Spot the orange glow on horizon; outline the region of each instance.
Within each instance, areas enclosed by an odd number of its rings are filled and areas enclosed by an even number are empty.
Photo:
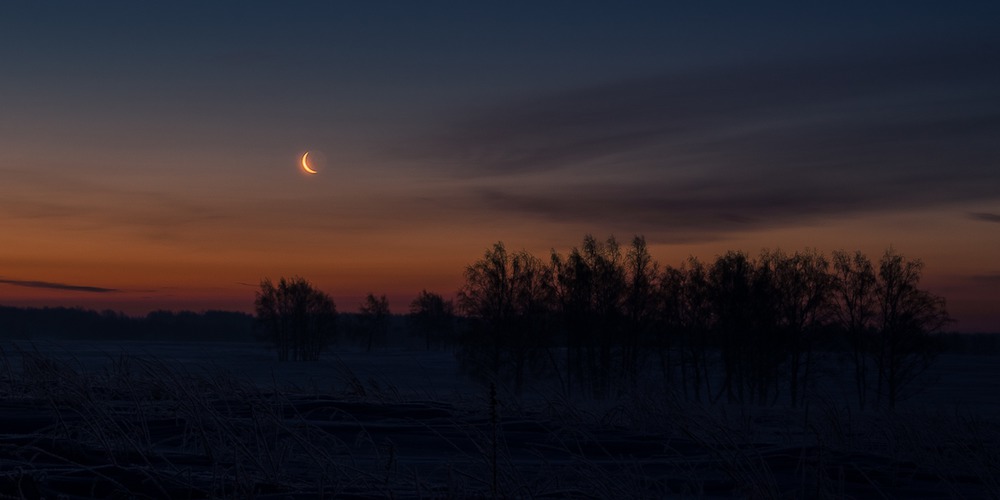
[[[29,172],[0,188],[14,203],[8,203],[8,216],[0,219],[0,279],[55,283],[115,289],[119,292],[95,293],[0,284],[0,304],[108,308],[138,314],[160,309],[232,309],[250,311],[255,286],[264,277],[301,276],[336,298],[339,311],[354,311],[366,293],[387,294],[394,312],[402,312],[422,288],[451,298],[461,285],[464,268],[478,259],[494,242],[503,241],[511,251],[524,249],[547,261],[551,249],[565,255],[589,233],[601,239],[613,233],[624,247],[634,234],[645,234],[652,254],[662,266],[678,266],[692,254],[707,262],[728,250],[743,250],[754,256],[763,248],[780,248],[789,253],[811,247],[828,255],[836,249],[861,250],[875,260],[890,245],[905,256],[925,261],[924,284],[946,298],[960,329],[999,330],[1000,296],[983,282],[970,281],[971,276],[1000,275],[993,250],[1000,247],[1000,231],[962,214],[993,210],[982,206],[954,207],[948,210],[899,212],[817,221],[812,224],[705,235],[693,242],[679,241],[666,229],[653,234],[640,227],[620,228],[544,219],[501,207],[479,209],[460,196],[470,189],[459,180],[446,180],[447,188],[436,191],[413,178],[385,175],[376,164],[357,165],[334,176],[311,177],[305,184],[284,170],[267,169],[261,177],[205,178],[201,184],[176,175],[170,193],[144,179],[109,175],[105,184],[67,176],[57,181]],[[321,163],[321,151],[302,154]],[[281,159],[276,156],[260,163],[272,166]],[[25,196],[36,191],[46,196]]]

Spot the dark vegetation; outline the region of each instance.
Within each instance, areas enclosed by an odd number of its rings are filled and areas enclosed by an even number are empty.
[[[256,295],[255,304],[257,318],[265,333],[277,352],[280,361],[308,361],[317,360],[335,333],[336,309],[331,298],[326,294],[315,289],[303,278],[281,279],[276,285],[268,279],[263,280]]]
[[[424,290],[410,303],[410,312],[407,318],[410,331],[415,335],[423,339],[425,349],[429,350],[435,347],[447,345],[454,343],[455,325],[454,307],[452,302],[444,299],[441,295]]]
[[[612,237],[602,242],[589,236],[566,256],[553,252],[546,261],[525,251],[510,252],[499,242],[467,268],[456,306],[439,295],[425,291],[412,301],[404,328],[423,341],[426,348],[451,346],[467,374],[489,384],[509,385],[518,394],[531,382],[556,380],[563,395],[579,393],[598,398],[615,397],[635,389],[641,380],[657,372],[664,385],[695,401],[770,405],[782,398],[795,408],[809,398],[823,372],[835,369],[852,374],[855,401],[861,409],[870,405],[892,407],[922,388],[922,377],[938,354],[946,349],[988,348],[991,341],[943,333],[950,321],[944,300],[918,287],[923,264],[887,249],[876,262],[860,252],[837,251],[829,258],[816,252],[763,251],[755,258],[741,252],[728,252],[709,264],[692,257],[678,267],[661,267],[650,255],[643,237],[635,237],[626,249]],[[368,294],[357,315],[345,322],[346,339],[369,350],[386,344],[393,326],[387,298]],[[276,312],[261,309],[261,297],[274,292],[267,280],[258,296],[258,317],[281,354],[281,338],[290,338],[275,327]],[[320,347],[334,340],[334,327],[316,333]],[[318,293],[303,279],[295,278],[305,297]],[[327,297],[324,308],[336,311]],[[286,308],[305,311],[305,304]]]
[[[709,406],[680,401],[669,393],[633,394],[606,405],[580,405],[555,396],[538,404],[528,404],[492,387],[464,398],[438,400],[397,394],[391,386],[361,383],[348,367],[330,371],[334,389],[264,388],[235,378],[149,357],[110,355],[104,367],[84,369],[76,360],[49,356],[32,349],[11,348],[0,355],[0,416],[5,427],[0,446],[0,494],[5,498],[271,498],[276,499],[367,498],[996,498],[1000,491],[996,470],[1000,454],[1000,427],[990,420],[963,415],[851,412],[835,404],[817,405],[811,411],[723,405]]]
[[[404,345],[453,350],[467,373],[484,382],[510,385],[516,393],[539,381],[555,381],[563,393],[608,398],[634,389],[639,381],[657,373],[664,384],[694,401],[772,404],[780,399],[801,406],[834,355],[838,369],[852,374],[856,404],[891,407],[921,387],[916,383],[941,351],[981,353],[998,352],[998,336],[944,333],[949,320],[943,299],[918,288],[922,264],[888,249],[876,262],[859,252],[835,252],[830,258],[815,252],[762,251],[757,257],[731,251],[707,263],[692,257],[678,267],[661,266],[653,260],[641,236],[624,248],[612,237],[602,242],[589,236],[566,256],[553,252],[544,260],[527,252],[510,252],[499,242],[465,270],[465,281],[455,303],[425,289],[412,301],[407,315],[393,315],[386,297],[369,293],[355,313],[339,313],[332,299],[301,277],[262,282],[255,301],[256,318],[240,313],[213,311],[201,313],[156,311],[138,319],[110,311],[100,312],[61,308],[27,309],[0,307],[0,337],[11,338],[142,340],[264,340],[272,346],[280,360],[316,360],[328,347],[352,344],[366,350]]]
[[[213,340],[266,342],[275,352],[284,367],[324,366],[331,389],[257,386],[217,372],[197,373],[182,365],[120,353],[101,371],[14,345],[0,352],[0,418],[6,433],[0,444],[0,496],[18,498],[281,498],[386,497],[402,498],[615,497],[822,498],[999,497],[1000,430],[994,421],[971,414],[902,414],[896,405],[925,387],[928,372],[939,353],[997,354],[1000,336],[944,333],[949,321],[943,300],[918,287],[922,266],[890,249],[874,261],[863,254],[765,251],[756,256],[731,251],[708,263],[692,258],[675,268],[654,262],[640,236],[624,248],[613,238],[601,241],[589,236],[566,256],[553,252],[545,259],[497,243],[467,269],[455,303],[425,289],[409,303],[407,315],[393,314],[386,296],[369,293],[354,312],[339,312],[332,299],[303,278],[262,280],[255,302],[256,316],[224,312],[186,313],[155,312],[141,318],[75,309],[0,309],[0,337],[24,339]],[[381,349],[402,347],[416,358],[421,350],[452,351],[462,370],[484,385],[450,399],[405,395],[384,382],[362,380],[340,357],[350,355],[367,364]],[[851,390],[834,394],[820,389],[825,379],[849,379]]]
[[[553,252],[547,262],[526,252],[510,252],[499,242],[468,268],[457,303],[472,323],[462,338],[460,354],[469,371],[483,380],[510,383],[519,392],[529,377],[556,376],[565,394],[580,390],[599,399],[630,391],[656,364],[666,385],[697,401],[771,404],[784,394],[794,408],[803,402],[818,375],[818,353],[843,353],[844,367],[853,374],[858,404],[893,406],[916,389],[915,383],[945,347],[941,334],[950,321],[943,299],[919,288],[922,264],[888,249],[875,263],[862,253],[836,252],[830,259],[814,251],[797,252],[765,251],[755,258],[741,252],[728,252],[709,264],[692,257],[680,267],[661,268],[650,256],[644,239],[638,236],[624,250],[613,237],[601,242],[589,236],[566,256]]]

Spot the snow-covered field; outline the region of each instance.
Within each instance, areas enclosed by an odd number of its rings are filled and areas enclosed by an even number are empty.
[[[941,498],[1000,497],[1000,358],[944,355],[935,366],[936,383],[892,413],[852,408],[839,393],[846,385],[829,382],[825,397],[806,409],[698,404],[680,401],[651,383],[644,390],[610,401],[566,400],[549,384],[537,384],[517,398],[500,387],[494,399],[488,389],[462,376],[449,351],[336,351],[313,363],[281,363],[259,344],[150,342],[110,343],[84,342],[0,343],[0,493],[16,497],[257,498],[392,497],[624,497]]]
[[[276,384],[281,388],[296,387],[312,391],[341,392],[351,373],[365,383],[372,381],[394,386],[398,391],[411,395],[430,393],[438,397],[457,391],[475,390],[475,385],[459,373],[457,363],[451,351],[424,351],[378,350],[369,353],[354,347],[326,352],[318,362],[278,362],[274,351],[259,343],[209,342],[190,343],[167,341],[162,342],[37,341],[33,342],[0,342],[0,347],[16,346],[21,349],[35,351],[44,356],[66,361],[86,371],[100,370],[123,354],[140,359],[158,359],[168,363],[174,368],[189,372],[193,375],[224,374],[266,388]]]

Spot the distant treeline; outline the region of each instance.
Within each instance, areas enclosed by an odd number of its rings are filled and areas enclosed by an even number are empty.
[[[1000,354],[1000,333],[944,333],[939,336],[940,340],[945,352],[953,354],[984,355],[996,355]]]
[[[75,308],[21,308],[0,306],[0,338],[31,340],[51,339],[68,340],[114,340],[249,341],[254,339],[254,317],[246,313],[225,311],[187,312],[155,311],[143,317],[132,317],[112,310],[98,311]]]
[[[133,340],[234,341],[241,342],[263,340],[254,316],[241,312],[223,311],[191,312],[155,311],[143,317],[131,317],[119,312],[57,307],[51,308],[24,308],[0,306],[0,338],[18,340],[64,339],[71,340]],[[955,354],[1000,354],[1000,334],[943,333],[940,337],[944,351]],[[390,321],[389,335],[378,344],[378,348],[425,347],[425,339],[417,335],[409,314],[393,314]],[[350,336],[359,337],[360,320],[357,315],[341,313],[338,318],[340,329]],[[427,343],[426,348],[450,349],[458,345],[459,339],[454,335],[436,338],[433,344]],[[454,330],[463,331],[463,325],[455,325]],[[346,345],[345,338],[334,346]]]
[[[100,311],[65,307],[23,308],[0,305],[0,339],[19,340],[72,340],[209,341],[256,342],[265,340],[258,319],[244,312],[220,311],[191,312],[155,311],[139,318],[111,310]],[[379,348],[445,348],[455,339],[443,335],[434,337],[432,345],[423,332],[419,338],[409,315],[390,315],[384,336],[379,337],[375,345]],[[365,346],[370,342],[362,316],[354,313],[339,313],[337,317],[338,330],[342,332],[341,338],[333,339],[336,347],[355,345]]]

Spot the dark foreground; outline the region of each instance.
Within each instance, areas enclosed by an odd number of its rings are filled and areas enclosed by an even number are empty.
[[[338,391],[265,388],[232,376],[193,371],[159,358],[125,355],[111,356],[100,369],[83,369],[78,363],[28,350],[7,351],[0,378],[0,493],[16,498],[294,498],[640,497],[867,498],[987,498],[1000,496],[1000,429],[995,420],[945,412],[859,413],[826,403],[804,410],[700,405],[650,393],[609,402],[587,404],[554,398],[521,402],[502,393],[494,399],[486,388],[437,399],[401,393],[395,387],[342,370]]]

